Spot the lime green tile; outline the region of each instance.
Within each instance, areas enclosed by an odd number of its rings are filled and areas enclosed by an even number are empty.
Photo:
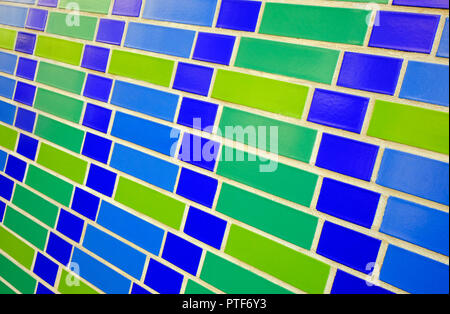
[[[290,294],[291,292],[267,280],[252,272],[247,270],[212,253],[208,252],[206,255],[200,278],[211,285],[228,294]]]
[[[34,278],[1,254],[0,255],[0,276],[8,282],[13,286],[19,291],[24,294],[34,294],[36,286],[36,281]]]
[[[185,291],[185,294],[215,294],[215,293],[192,280],[188,280]]]
[[[75,70],[44,62],[40,61],[36,79],[37,82],[44,84],[76,94],[81,94],[86,74],[83,72]]]
[[[158,85],[169,87],[174,69],[174,61],[123,51],[115,50],[112,52],[109,69],[109,73],[134,79],[144,81]]]
[[[59,4],[59,8],[61,8],[71,10],[75,9],[74,8],[74,4],[77,4],[80,11],[96,13],[104,14],[108,14],[111,3],[111,0],[94,0],[96,1],[90,0],[60,0]]]
[[[69,206],[71,200],[73,189],[72,185],[30,164],[28,171],[25,183],[29,186],[34,189],[65,206]]]
[[[16,145],[18,134],[18,132],[10,128],[3,125],[0,125],[0,146],[8,149],[14,151]]]
[[[318,179],[317,175],[274,161],[260,160],[260,157],[234,149],[224,145],[222,152],[221,160],[218,165],[217,174],[227,178],[255,188],[288,200],[302,205],[308,207],[310,206]]]
[[[66,40],[44,36],[38,36],[37,42],[36,44],[35,55],[41,57],[58,61],[69,64],[76,65],[80,65],[84,45],[75,41]]]
[[[131,208],[164,224],[175,229],[179,229],[181,225],[185,208],[185,204],[161,193],[141,185],[125,178],[120,177],[115,197],[116,201]]]
[[[237,56],[235,66],[260,71],[288,76],[311,81],[328,84],[332,83],[340,52],[336,50],[271,41],[245,37],[241,39]]]
[[[20,185],[16,185],[12,203],[21,209],[25,211],[39,220],[50,227],[53,228],[55,225],[58,214],[58,207],[32,192],[24,187]]]
[[[304,108],[309,88],[304,86],[241,73],[224,70],[218,70],[212,94],[213,98],[254,108],[287,116],[297,118],[301,117]]]
[[[234,109],[228,107],[224,107],[219,126],[219,129],[223,137],[237,141],[253,147],[257,147],[262,150],[269,151],[273,151],[277,150],[279,155],[291,158],[308,163],[310,162],[311,157],[317,135],[316,130],[276,120]],[[262,140],[264,144],[259,144]]]
[[[8,287],[4,282],[0,280],[0,295],[3,295],[16,294],[15,291]]]
[[[42,143],[38,154],[37,163],[49,169],[62,175],[63,176],[80,184],[83,184],[86,175],[88,163],[85,161],[76,157],[51,146],[44,143]]]
[[[309,250],[312,244],[317,226],[318,218],[295,209],[276,203],[271,200],[264,198],[224,183],[222,186],[216,210],[217,211],[237,220],[245,223],[294,244]]]
[[[94,37],[98,20],[98,19],[94,17],[82,16],[78,14],[70,14],[55,12],[51,12],[48,17],[46,32],[51,34],[55,34],[74,38],[88,40],[92,41]]]
[[[13,50],[15,46],[15,43],[17,35],[17,31],[6,29],[0,28],[0,48],[6,49],[9,50]]]
[[[266,3],[259,33],[322,41],[358,45],[363,45],[368,28],[368,21],[370,18],[371,10],[366,10],[358,9],[303,5],[279,3]]]
[[[449,114],[445,112],[441,112],[417,107],[384,101],[377,100],[374,109],[367,135],[382,139],[429,150],[449,155]]]
[[[232,225],[230,231],[225,251],[228,254],[299,289],[305,292],[317,294],[323,293],[330,273],[330,266],[306,255],[249,231],[236,225]]]
[[[63,294],[70,294],[74,295],[83,294],[100,294],[97,291],[86,284],[83,279],[77,277],[76,278],[74,274],[70,273],[63,269],[61,275],[57,290]]]
[[[34,106],[37,109],[56,116],[61,118],[75,123],[79,123],[83,109],[84,104],[83,101],[76,99],[51,91],[39,87],[36,94],[36,98]]]
[[[17,237],[7,230],[2,226],[0,226],[0,249],[2,250],[23,266],[29,269],[31,269],[34,257],[35,252],[33,248],[32,248]]]

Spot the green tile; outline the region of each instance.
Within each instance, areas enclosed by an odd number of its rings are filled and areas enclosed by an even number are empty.
[[[15,149],[16,144],[18,135],[18,132],[10,128],[3,125],[0,125],[0,146],[8,149],[14,151]]]
[[[200,277],[201,279],[228,294],[290,294],[291,292],[267,280],[252,272],[247,270],[212,253],[208,252],[206,255],[202,270]]]
[[[115,197],[116,201],[158,221],[166,225],[175,229],[179,229],[181,225],[185,208],[185,204],[161,193],[141,185],[125,178],[120,177]]]
[[[54,34],[80,39],[93,41],[94,37],[98,20],[97,18],[93,17],[70,14],[55,12],[51,12],[48,17],[46,32],[52,34]]]
[[[83,101],[50,91],[39,87],[36,94],[36,98],[34,106],[37,109],[56,116],[61,118],[75,123],[79,123],[82,113],[84,104]]]
[[[212,94],[213,98],[254,108],[287,116],[296,118],[300,118],[302,114],[308,93],[309,88],[304,86],[266,78],[224,70],[218,70]]]
[[[326,286],[330,270],[330,266],[315,259],[271,240],[263,237],[238,226],[232,225],[230,231],[225,251],[228,254],[238,259],[291,285],[305,292],[317,294],[323,293]]]
[[[254,147],[267,151],[273,151],[278,150],[278,154],[287,157],[308,163],[310,162],[311,157],[317,135],[316,130],[276,120],[234,109],[228,107],[224,107],[220,122],[219,129],[223,137]],[[263,142],[265,137],[265,145],[259,144],[262,139]],[[273,140],[271,142],[271,135]],[[271,150],[271,143],[273,147]]]
[[[69,10],[73,10],[74,6],[74,4],[77,4],[80,10],[80,11],[96,13],[104,14],[108,14],[111,2],[111,0],[94,0],[96,1],[90,0],[60,0],[59,4],[59,8],[67,9]]]
[[[13,286],[19,291],[24,294],[34,294],[36,286],[36,281],[34,278],[1,254],[0,255],[0,276],[8,282]]]
[[[36,125],[35,134],[49,141],[76,153],[80,153],[84,137],[85,132],[73,127],[52,119],[39,115]]]
[[[24,187],[20,185],[16,185],[16,186],[12,202],[15,205],[50,227],[53,228],[55,225],[58,214],[58,206],[55,205],[42,198]]]
[[[56,88],[80,95],[82,90],[86,74],[83,72],[75,70],[44,62],[40,61],[39,66],[37,73],[36,81]]]
[[[35,252],[33,248],[32,248],[3,227],[0,224],[0,249],[2,250],[26,268],[31,269],[32,264],[34,259]]]
[[[328,84],[332,83],[340,52],[336,50],[271,41],[245,37],[241,39],[235,65],[235,66],[260,71],[288,76],[311,81]]]
[[[15,43],[17,35],[17,31],[6,29],[0,28],[0,48],[6,49],[9,50],[13,50],[15,46]]]
[[[41,250],[45,249],[47,239],[48,231],[43,227],[27,217],[10,207],[8,207],[5,214],[4,221],[4,225],[29,242]]]
[[[234,149],[224,145],[222,152],[221,160],[218,167],[217,172],[219,175],[277,196],[302,205],[308,207],[310,206],[318,179],[317,175],[274,161],[273,160],[270,167],[268,160],[260,160],[260,157]]]
[[[279,3],[266,3],[259,33],[322,41],[358,45],[363,45],[367,31],[371,12],[370,10],[302,5]]]
[[[368,131],[368,135],[382,139],[429,150],[449,155],[449,113],[395,103],[377,100],[375,106]]]
[[[36,44],[35,55],[41,57],[58,61],[69,64],[76,65],[80,65],[84,45],[75,41],[72,41],[55,38],[44,36],[38,36],[37,42]]]
[[[192,280],[188,280],[185,291],[185,294],[215,294],[215,293]]]
[[[38,154],[37,163],[49,169],[54,171],[67,178],[80,184],[83,184],[86,175],[88,163],[85,161],[67,153],[53,147],[44,143],[42,143]]]
[[[65,270],[63,268],[58,286],[58,291],[63,294],[71,294],[75,295],[80,294],[100,294],[96,290],[87,285],[81,278],[77,277],[75,278],[73,274],[70,274]],[[76,285],[72,284],[76,281]]]
[[[73,189],[72,185],[30,164],[28,171],[25,183],[32,188],[36,190],[67,207],[70,205]]]
[[[4,282],[0,280],[0,295],[6,295],[17,294],[12,289],[7,286]]]
[[[170,83],[171,83],[172,73],[174,69],[174,61],[123,51],[115,50],[112,52],[109,69],[109,73],[134,79],[144,81],[158,85],[169,87]]]
[[[264,198],[224,183],[222,186],[217,206],[216,211],[261,230],[308,250],[311,248],[318,222],[318,218],[290,207],[276,203],[269,199]]]

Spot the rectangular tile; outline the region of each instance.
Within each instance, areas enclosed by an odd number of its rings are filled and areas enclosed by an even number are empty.
[[[9,74],[13,74],[15,70],[17,62],[18,57],[16,55],[3,52],[0,52],[0,72],[3,72]]]
[[[26,18],[27,16],[28,10],[26,7],[22,7],[6,5],[0,5],[0,24],[16,27],[23,28],[25,25]]]
[[[18,290],[22,293],[27,294],[32,294],[35,292],[36,284],[36,280],[30,275],[23,270],[0,253],[0,276],[11,284]]]
[[[0,226],[0,249],[9,255],[20,264],[29,269],[31,268],[35,254],[35,250],[31,247],[2,226]]]
[[[0,48],[1,48],[9,50],[13,50],[14,48],[17,36],[17,31],[9,29],[6,29],[0,28]]]
[[[18,132],[8,127],[1,125],[0,126],[0,146],[10,150],[14,151],[16,144],[18,136]]]
[[[75,278],[73,274],[66,271],[66,270],[62,269],[62,271],[59,283],[57,287],[58,291],[64,294],[76,295],[79,294],[100,294],[97,291],[88,285],[80,278],[76,278],[78,281],[79,285],[75,285],[71,284],[70,280],[66,280],[69,279],[73,279]]]
[[[81,61],[82,54],[83,48],[83,44],[72,41],[40,35],[42,36],[38,36],[36,46],[35,55],[41,57],[74,65],[79,65]]]
[[[73,93],[80,95],[82,90],[86,75],[84,72],[78,71],[73,69],[67,68],[41,61],[38,68],[36,79],[37,82],[41,83],[60,89]]]
[[[108,14],[109,10],[112,0],[98,0],[94,1],[88,0],[60,0],[59,4],[59,8],[65,9],[69,9],[70,10],[74,4],[77,4],[80,10],[80,11],[96,13],[103,14]]]
[[[48,90],[42,88],[38,88],[36,95],[34,106],[37,109],[75,123],[78,123],[80,120],[84,105],[83,101]]]
[[[47,33],[59,35],[79,39],[92,41],[94,37],[98,20],[98,19],[94,17],[78,15],[75,19],[75,17],[65,13],[55,12],[50,12],[46,29]]]

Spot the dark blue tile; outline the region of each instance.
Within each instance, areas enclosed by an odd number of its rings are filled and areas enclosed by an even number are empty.
[[[258,1],[236,0],[223,0],[222,2],[220,11],[216,27],[222,28],[238,30],[245,31],[254,32],[257,24],[260,8],[262,3]]]
[[[184,133],[183,139],[178,158],[183,161],[202,168],[206,169],[210,171],[214,171],[217,159],[218,152],[220,147],[220,143],[211,140],[187,133]]]
[[[197,274],[198,268],[202,254],[203,250],[190,242],[179,237],[171,233],[168,233],[166,239],[164,249],[162,254],[162,258],[191,274],[195,276]]]
[[[97,166],[93,164],[91,164],[86,186],[94,190],[107,196],[112,197],[116,180],[117,175],[110,171]]]
[[[216,118],[218,106],[215,104],[194,99],[184,97],[182,101],[178,117],[178,124],[193,128],[198,130],[202,130],[206,132],[212,133]]]
[[[449,0],[393,0],[393,5],[404,6],[421,7],[432,8],[449,9]]]
[[[185,233],[219,250],[220,250],[222,244],[225,231],[227,225],[226,221],[194,207],[190,207],[188,215],[186,221],[184,229],[184,233]]]
[[[332,289],[331,294],[393,294],[393,292],[389,291],[378,286],[376,286],[362,279],[358,278],[343,271],[338,270],[334,281]]]
[[[39,252],[38,253],[35,262],[33,272],[49,284],[53,286],[55,283],[58,272],[59,266],[48,258]]]
[[[36,295],[50,295],[55,294],[55,293],[42,284],[40,283],[38,283],[38,285],[36,289]]]
[[[84,226],[84,220],[74,215],[63,209],[61,209],[56,229],[61,233],[72,240],[76,242],[80,241]]]
[[[105,72],[107,67],[109,56],[110,50],[106,48],[87,45],[85,46],[84,54],[82,62],[82,67],[94,70],[96,71]]]
[[[54,233],[50,233],[49,239],[47,244],[46,253],[48,254],[63,265],[67,265],[69,264],[73,246],[55,234]],[[78,221],[74,222],[78,224]]]
[[[91,133],[87,132],[84,143],[82,154],[88,157],[98,161],[107,164],[110,153],[112,142],[111,140],[101,137]]]
[[[18,108],[15,124],[15,126],[21,129],[31,133],[33,132],[36,117],[36,113],[22,108]]]
[[[38,0],[38,5],[40,6],[53,7],[57,7],[58,1],[59,0]]]
[[[22,134],[20,134],[19,143],[18,142],[17,153],[18,153],[27,158],[34,161],[35,159],[39,141],[26,135]]]
[[[100,106],[88,103],[86,107],[83,123],[83,125],[104,133],[108,131],[112,110],[104,108]]]
[[[363,126],[364,120],[369,102],[369,98],[362,97],[338,92],[320,89],[316,89],[313,98],[308,118],[308,121],[356,133],[360,133]]]
[[[96,41],[116,45],[121,45],[123,35],[125,26],[125,22],[116,20],[104,19],[100,19],[98,31]]]
[[[7,200],[10,201],[11,199],[14,186],[14,182],[10,179],[0,174],[0,197],[2,197]]]
[[[91,74],[88,74],[83,95],[86,97],[90,98],[104,102],[108,102],[111,91],[113,81],[114,80]]]
[[[199,32],[193,56],[193,59],[220,64],[229,65],[233,50],[236,38],[232,36],[217,34]]]
[[[30,80],[34,81],[35,77],[37,65],[37,61],[36,60],[28,59],[20,56],[19,60],[16,73],[16,76]]]
[[[142,0],[115,0],[112,13],[114,15],[126,16],[137,17],[140,15],[141,6],[142,4]]]
[[[46,26],[48,14],[48,12],[49,11],[40,9],[30,8],[28,14],[27,20],[25,25],[27,29],[28,28],[41,31],[44,31]]]
[[[33,54],[34,52],[35,45],[36,41],[36,35],[34,34],[26,33],[22,32],[18,32],[16,42],[15,50],[21,52],[29,54]]]
[[[174,270],[160,263],[153,259],[151,259],[149,263],[148,269],[144,283],[151,288],[162,294],[179,294],[180,292],[183,280],[183,276]]]
[[[97,214],[99,206],[100,200],[98,197],[91,194],[77,187],[75,191],[71,208],[79,213],[84,216],[94,221],[95,221]]]
[[[29,106],[33,106],[36,91],[36,87],[32,85],[22,82],[18,81],[17,84],[15,93],[14,98],[15,101],[22,103]]]
[[[177,190],[177,194],[188,199],[203,205],[210,208],[212,207],[217,189],[218,184],[217,180],[212,178],[185,168],[183,168],[181,172],[178,186]]]
[[[317,210],[335,217],[357,224],[370,229],[373,223],[381,194],[367,190],[328,178],[324,178],[317,206],[316,205]]]
[[[337,85],[345,87],[383,94],[394,95],[399,77],[403,61],[403,59],[374,55],[363,54],[350,52],[346,52],[343,61]]]
[[[3,222],[3,218],[5,213],[6,208],[6,204],[4,202],[0,201],[0,223]]]
[[[139,285],[138,285],[135,283],[133,283],[132,290],[131,289],[131,294],[143,295],[144,294],[151,294],[150,292]]]
[[[205,96],[207,96],[209,92],[212,77],[214,69],[197,65],[189,64],[180,62],[178,65],[177,71],[173,87],[175,89]]]
[[[9,155],[7,164],[6,165],[5,173],[12,177],[13,178],[21,182],[23,181],[25,174],[27,166],[27,163],[16,157],[11,155]]]
[[[316,166],[366,181],[370,181],[378,153],[379,147],[374,145],[324,133],[316,162]]]
[[[325,222],[319,242],[317,253],[318,254],[337,262],[359,271],[368,274],[373,271],[373,266],[376,262],[379,250],[381,244],[381,240],[376,239],[338,225],[329,222]]]

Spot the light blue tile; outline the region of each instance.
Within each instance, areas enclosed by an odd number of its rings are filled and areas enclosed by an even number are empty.
[[[14,121],[16,110],[16,106],[10,104],[2,101],[0,99],[0,121],[1,121],[10,125],[11,125],[15,122]]]
[[[2,0],[5,2],[13,2],[18,3],[31,4],[35,4],[36,0]]]
[[[2,96],[6,98],[12,99],[15,87],[16,81],[12,79],[6,77],[0,76],[0,96]]]
[[[24,28],[22,27],[24,27],[27,15],[28,9],[23,7],[17,7],[6,5],[0,5],[0,24]]]
[[[14,74],[14,73],[16,66],[17,60],[17,56],[12,54],[7,53],[0,51],[0,72],[3,72],[9,74]]]
[[[437,54],[438,57],[442,57],[449,58],[449,18],[447,18],[446,21],[441,39],[441,41],[438,49]]]
[[[0,150],[0,171],[4,171],[5,166],[8,154],[2,150]]]

